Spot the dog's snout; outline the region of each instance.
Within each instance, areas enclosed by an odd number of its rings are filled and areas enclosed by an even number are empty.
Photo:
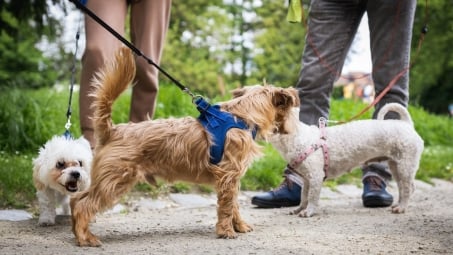
[[[76,179],[80,178],[80,173],[78,172],[71,172],[71,176]]]

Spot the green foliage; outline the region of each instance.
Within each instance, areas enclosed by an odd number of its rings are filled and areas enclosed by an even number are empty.
[[[21,87],[34,88],[54,85],[58,72],[50,58],[46,57],[43,53],[37,46],[40,42],[52,42],[60,32],[60,26],[58,22],[48,15],[47,6],[47,1],[43,0],[37,1],[0,1],[1,10],[0,11],[0,53],[2,57],[0,59],[0,91],[6,87]]]
[[[418,172],[416,178],[429,182],[432,177],[453,181],[453,148],[450,143],[450,146],[442,145],[438,145],[425,147],[422,158],[420,163],[420,167]]]
[[[175,193],[188,193],[191,189],[191,184],[190,184],[183,182],[178,182],[172,185],[172,191]]]
[[[17,18],[18,21],[28,26],[32,26],[40,32],[47,29],[51,29],[55,24],[56,20],[51,17],[48,8],[50,2],[53,6],[58,2],[60,6],[64,7],[67,5],[65,3],[58,0],[23,0],[19,1],[1,0],[0,5],[2,12],[6,12]],[[1,28],[11,32],[16,29],[8,26],[7,20],[0,20],[0,26]]]
[[[58,92],[55,90],[28,90],[10,89],[3,91],[0,95],[0,149],[9,152],[21,151],[22,152],[36,152],[38,148],[54,135],[64,134],[64,128],[66,121],[66,113],[69,94]]]
[[[305,28],[303,24],[299,23],[290,23],[286,21],[287,10],[280,1],[276,1],[266,0],[261,7],[256,9],[257,15],[259,15],[259,27],[262,31],[259,33],[254,41],[256,49],[253,61],[253,73],[249,79],[251,83],[259,83],[264,79],[269,83],[285,87],[291,86],[295,86],[297,81],[299,72],[301,67],[301,58],[305,42]]]
[[[417,12],[414,25],[413,35],[412,59],[415,64],[411,70],[410,84],[411,102],[414,104],[420,105],[431,112],[446,114],[448,110],[447,106],[453,102],[453,51],[450,49],[453,42],[453,26],[451,26],[451,20],[453,20],[453,1],[434,0],[432,1],[418,1]],[[420,52],[417,51],[419,40],[421,36],[420,30],[427,24],[428,31],[421,45]]]
[[[195,0],[172,5],[171,19],[162,61],[162,66],[184,84],[199,91],[210,97],[218,95],[225,96],[228,90],[242,85],[261,83],[265,78],[267,82],[282,86],[295,86],[300,67],[300,61],[305,40],[306,25],[298,23],[291,24],[286,21],[287,2],[265,0],[261,1],[246,0],[242,1],[208,1]],[[62,45],[62,23],[50,14],[50,7],[65,12],[75,9],[72,3],[57,0],[43,1],[12,1],[0,0],[0,55],[0,87],[35,87],[50,86],[69,77],[69,61],[72,57]],[[428,2],[418,1],[413,34],[413,43],[412,58],[416,64],[411,68],[410,77],[411,104],[423,106],[428,111],[447,114],[447,106],[453,102],[450,95],[453,94],[452,53],[449,49],[453,41],[452,27],[449,22],[453,17],[452,1],[433,0]],[[418,55],[418,43],[421,36],[420,31],[425,23],[429,30]],[[308,9],[305,5],[304,14],[308,14]],[[168,82],[166,78],[161,75],[161,80]]]
[[[167,37],[167,44],[165,47],[162,61],[162,66],[167,70],[171,71],[172,76],[178,79],[184,84],[192,89],[201,91],[208,96],[212,96],[225,91],[222,71],[222,65],[228,61],[227,51],[225,49],[229,42],[228,40],[231,35],[230,21],[227,20],[227,13],[221,7],[223,6],[222,1],[211,1],[208,5],[206,1],[182,2],[172,6],[172,14],[171,22]],[[168,81],[161,74],[161,79]]]
[[[170,116],[174,117],[191,116],[195,117],[198,116],[198,112],[192,103],[192,98],[185,93],[180,90],[179,88],[172,84],[162,84],[158,97],[158,103],[156,109],[155,118],[165,118]],[[197,95],[196,91],[192,92]],[[206,97],[205,94],[201,96]]]
[[[409,107],[409,111],[411,115],[414,122],[415,128],[420,135],[424,140],[425,146],[434,146],[438,145],[453,146],[453,119],[443,115],[434,117],[422,108],[413,107]],[[453,160],[453,157],[449,158]]]
[[[30,206],[30,202],[34,200],[35,196],[35,190],[32,181],[32,163],[31,165],[32,156],[28,154],[23,154],[18,152],[14,153],[7,153],[4,151],[0,151],[0,208],[10,207],[13,208],[26,208]]]
[[[57,74],[54,70],[50,60],[43,57],[42,53],[34,47],[36,41],[29,37],[20,42],[18,42],[16,38],[11,37],[4,32],[0,32],[0,52],[2,52],[2,57],[0,60],[0,90],[4,89],[4,87],[19,87],[36,88],[46,86],[53,85],[56,79]]]
[[[263,144],[264,156],[258,160],[254,162],[250,169],[246,173],[245,177],[241,179],[241,189],[248,190],[267,190],[276,187],[281,182],[282,178],[283,171],[286,164],[280,154],[269,144]]]
[[[210,97],[218,95],[224,96],[228,90],[242,85],[260,83],[265,79],[270,83],[282,86],[295,86],[300,67],[300,61],[304,45],[305,25],[299,23],[291,24],[286,21],[287,2],[266,0],[260,1],[247,0],[241,1],[209,1],[196,0],[188,2],[180,2],[172,5],[171,19],[162,61],[162,66],[180,81]],[[68,61],[72,57],[62,45],[62,18],[58,20],[50,14],[50,7],[65,12],[74,9],[74,5],[69,2],[55,0],[21,1],[12,1],[0,0],[0,55],[0,87],[34,87],[51,86],[58,81],[68,79]],[[453,28],[449,22],[453,17],[453,5],[452,1],[435,0],[431,1],[418,1],[413,33],[412,59],[415,63],[410,72],[411,104],[423,106],[428,111],[447,114],[447,106],[452,103],[453,85],[453,54],[450,48],[453,41]],[[424,25],[428,25],[428,31],[418,56],[418,43],[421,36],[420,31]],[[308,14],[307,1],[304,1],[304,14]],[[166,78],[161,75],[161,80],[168,82]],[[48,56],[51,51],[54,55]]]

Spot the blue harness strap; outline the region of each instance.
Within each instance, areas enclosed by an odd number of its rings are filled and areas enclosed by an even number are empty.
[[[210,162],[213,164],[218,164],[221,160],[223,155],[225,139],[227,131],[231,128],[238,128],[246,130],[248,127],[246,123],[242,119],[236,118],[230,113],[228,112],[221,111],[219,105],[211,105],[202,98],[198,98],[195,102],[197,109],[200,113],[198,120],[211,135],[213,139],[213,144],[210,148],[210,153],[211,157]],[[256,135],[256,130],[253,130],[252,133],[254,139]]]
[[[73,137],[69,130],[66,130],[63,135],[67,140],[73,139]]]

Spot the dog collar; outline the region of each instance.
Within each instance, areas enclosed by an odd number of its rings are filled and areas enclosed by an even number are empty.
[[[287,168],[294,172],[297,167],[309,156],[314,152],[320,148],[322,148],[324,157],[324,165],[323,169],[325,174],[324,180],[326,179],[328,174],[329,159],[328,148],[326,140],[327,138],[325,129],[327,120],[325,118],[321,117],[319,120],[320,138],[316,144],[313,144],[301,154],[287,165]]]
[[[238,128],[248,130],[249,128],[245,121],[234,116],[228,112],[221,111],[219,105],[211,105],[202,98],[198,98],[195,102],[197,109],[200,113],[198,120],[203,126],[211,135],[213,140],[213,143],[210,148],[210,162],[213,164],[218,164],[221,160],[223,155],[224,149],[225,138],[227,131],[231,128]],[[254,139],[256,136],[256,129],[250,131]]]

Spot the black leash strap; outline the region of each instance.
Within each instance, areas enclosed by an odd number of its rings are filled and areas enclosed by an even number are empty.
[[[71,71],[70,86],[70,93],[69,97],[68,108],[66,113],[67,121],[65,125],[65,131],[63,135],[66,139],[71,139],[73,138],[71,133],[69,129],[70,129],[71,125],[72,107],[72,100],[75,81],[76,71],[77,56],[78,50],[78,44],[80,36],[80,26],[81,20],[79,19],[78,27],[76,33],[75,39],[76,39],[75,45],[75,49],[73,59]]]
[[[122,36],[106,23],[95,14],[82,3],[78,0],[68,0],[75,4],[78,9],[79,9],[89,16],[103,27],[124,44],[133,51],[136,55],[144,58],[147,62],[155,67],[162,73],[167,77],[183,91],[187,93],[194,98],[194,96],[187,87],[182,84],[163,69],[148,57],[145,55],[137,48],[130,42]]]

